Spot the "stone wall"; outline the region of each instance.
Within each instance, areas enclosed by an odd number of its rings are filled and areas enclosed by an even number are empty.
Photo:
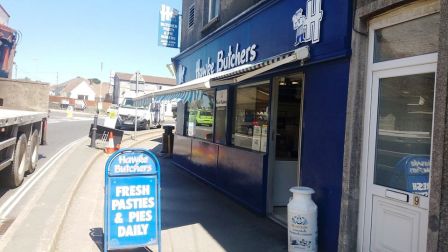
[[[49,84],[47,83],[16,80],[0,78],[0,97],[3,101],[3,107],[8,108],[22,110],[36,111],[47,112],[49,105]]]

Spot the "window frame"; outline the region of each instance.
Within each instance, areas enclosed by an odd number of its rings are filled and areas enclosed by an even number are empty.
[[[228,116],[229,122],[228,120],[229,132],[229,139],[227,145],[233,148],[237,148],[245,150],[252,151],[259,153],[269,153],[269,148],[268,145],[264,151],[260,150],[253,150],[253,149],[238,145],[235,145],[235,141],[234,139],[236,124],[235,120],[237,113],[236,111],[237,107],[237,93],[238,89],[253,87],[255,87],[263,85],[267,85],[268,89],[267,112],[267,131],[269,132],[270,125],[271,121],[271,101],[272,97],[271,86],[271,78],[263,79],[258,81],[254,81],[243,83],[245,84],[235,85],[232,90],[229,90],[230,95],[232,96],[231,102],[231,106],[230,112]],[[269,133],[267,137],[269,138]],[[253,140],[253,134],[252,137]],[[252,131],[253,133],[253,128]]]
[[[187,137],[195,139],[199,139],[199,140],[208,142],[213,143],[215,142],[215,120],[216,100],[216,88],[213,88],[209,89],[204,89],[201,91],[205,92],[209,92],[213,93],[213,100],[212,98],[213,103],[213,107],[211,110],[213,119],[211,127],[211,133],[212,135],[210,139],[203,138],[195,136],[194,132],[193,135],[189,135],[189,127],[188,122],[189,124],[190,110],[190,106],[191,102],[186,103],[185,109],[184,120],[184,131],[182,135],[185,137]],[[196,125],[196,123],[194,127],[198,126]],[[195,117],[197,116],[196,114]]]
[[[218,19],[218,18],[220,14],[220,0],[208,0],[208,6],[207,19],[207,23],[211,23]],[[214,3],[215,9],[212,10],[212,7]],[[213,16],[211,15],[214,14]]]

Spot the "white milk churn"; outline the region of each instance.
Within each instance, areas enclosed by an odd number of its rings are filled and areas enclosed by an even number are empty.
[[[288,230],[288,252],[317,252],[317,205],[312,201],[311,195],[315,192],[312,188],[306,187],[293,187],[289,190],[294,194],[287,206]]]

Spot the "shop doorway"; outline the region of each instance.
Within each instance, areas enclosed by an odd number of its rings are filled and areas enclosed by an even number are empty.
[[[360,210],[359,235],[360,251],[425,251],[427,238],[431,161],[435,80],[437,61],[437,37],[439,16],[435,14],[419,16],[421,12],[413,16],[403,11],[405,18],[414,17],[414,20],[400,20],[401,15],[393,15],[394,19],[385,16],[371,22],[369,49],[369,73],[367,83],[366,113],[363,156],[362,187]]]
[[[295,74],[291,75],[275,77],[273,81],[271,108],[272,109],[270,126],[271,125],[269,153],[270,195],[268,200],[269,204],[270,216],[285,226],[287,222],[286,209],[291,194],[289,191],[290,188],[299,184],[300,139],[301,131],[301,126],[303,90],[303,74]]]

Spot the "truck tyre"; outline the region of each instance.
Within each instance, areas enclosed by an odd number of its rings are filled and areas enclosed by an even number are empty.
[[[38,154],[39,138],[39,134],[38,130],[34,130],[32,135],[31,136],[30,145],[28,146],[27,153],[27,163],[28,171],[27,169],[28,174],[30,174],[34,172],[37,166],[39,156]]]
[[[13,157],[14,159],[12,164],[6,169],[3,175],[4,181],[8,187],[15,188],[21,185],[24,179],[24,176],[27,168],[26,166],[27,138],[25,134],[21,134],[16,144]]]

